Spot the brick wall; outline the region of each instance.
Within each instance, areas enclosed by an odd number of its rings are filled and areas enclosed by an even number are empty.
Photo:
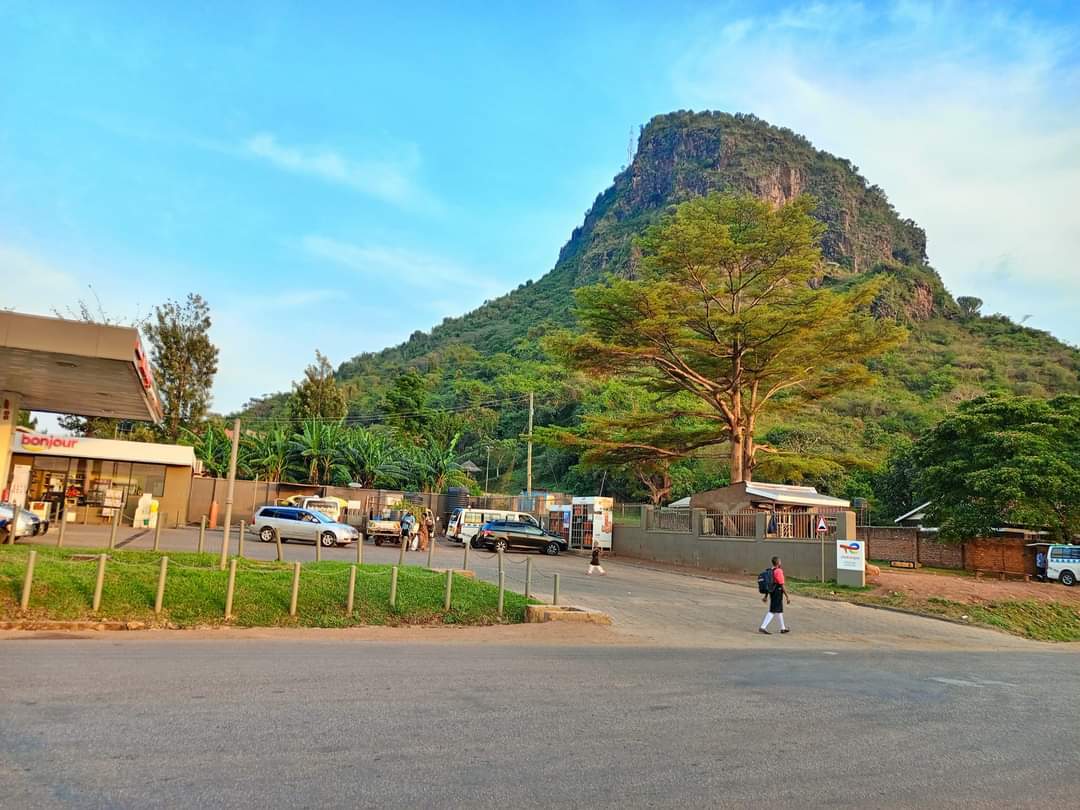
[[[964,565],[964,546],[960,543],[949,543],[941,541],[932,535],[920,535],[918,543],[918,550],[919,562],[924,565],[941,568],[963,569]]]
[[[1011,573],[1032,573],[1034,569],[1034,549],[1030,549],[1025,546],[1026,540],[1019,538],[994,538],[976,540],[965,543],[965,566],[967,570],[1005,571]]]
[[[964,567],[964,551],[962,545],[941,542],[932,534],[924,534],[916,527],[885,527],[861,526],[856,529],[858,538],[867,544],[866,558],[884,561],[895,561],[916,562],[927,566],[959,569]]]
[[[910,527],[888,527],[858,526],[857,531],[857,538],[866,542],[866,558],[875,560],[917,562],[917,550],[918,530]]]

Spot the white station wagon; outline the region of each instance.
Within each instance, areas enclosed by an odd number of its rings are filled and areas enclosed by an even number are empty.
[[[283,541],[296,540],[317,543],[325,547],[329,547],[358,541],[360,536],[359,531],[354,527],[334,521],[322,513],[303,508],[267,505],[259,508],[255,514],[252,522],[259,539],[264,542],[274,542],[277,536]]]

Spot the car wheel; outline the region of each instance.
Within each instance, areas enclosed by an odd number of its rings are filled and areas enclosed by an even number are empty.
[[[493,550],[498,551],[507,551],[509,547],[507,541],[504,539],[500,538],[495,540],[492,546]]]
[[[332,532],[326,531],[320,537],[320,544],[324,547],[331,547],[337,544],[337,536]]]
[[[1059,577],[1059,581],[1066,586],[1073,586],[1076,582],[1076,575],[1071,571],[1065,570],[1067,571],[1062,571]]]
[[[273,542],[275,534],[273,528],[268,526],[260,529],[259,534],[260,540],[265,543]]]
[[[468,541],[470,545],[473,549],[479,549],[481,546],[476,537],[474,537]]]
[[[549,542],[545,548],[545,553],[550,556],[557,556],[560,552],[560,547],[558,543],[554,542]]]

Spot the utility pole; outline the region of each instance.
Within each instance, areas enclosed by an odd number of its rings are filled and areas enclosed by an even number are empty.
[[[533,446],[532,442],[533,436],[534,404],[534,394],[530,391],[529,398],[528,431],[527,458],[527,495],[531,498],[533,489],[532,480],[532,456]]]
[[[486,495],[490,487],[489,486],[490,457],[492,448],[490,444],[485,447],[486,451],[485,478],[485,486],[484,491]]]
[[[224,524],[223,529],[223,539],[219,564],[221,569],[224,570],[229,550],[229,542],[236,473],[240,426],[240,418],[234,419],[227,489]]]

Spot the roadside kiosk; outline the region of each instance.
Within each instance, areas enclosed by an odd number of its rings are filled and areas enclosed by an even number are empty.
[[[610,549],[612,542],[613,508],[614,499],[610,497],[581,496],[573,498],[571,508],[570,547],[574,549],[591,549],[595,545],[602,549]]]

